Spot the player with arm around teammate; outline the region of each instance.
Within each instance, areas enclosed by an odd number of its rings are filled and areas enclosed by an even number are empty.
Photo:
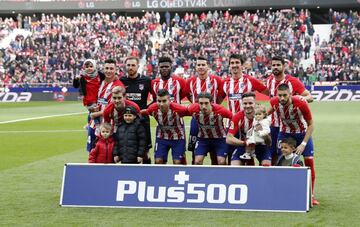
[[[188,93],[188,98],[191,103],[196,103],[198,94],[203,93],[209,93],[212,98],[212,102],[217,104],[221,104],[223,100],[224,96],[222,86],[222,81],[220,77],[213,75],[209,73],[209,69],[208,60],[201,56],[197,58],[196,63],[195,69],[196,71],[196,75],[189,78],[186,82],[186,90]],[[190,132],[188,146],[188,151],[194,151],[195,146],[197,138],[199,128],[196,120],[192,117],[190,128]],[[211,161],[212,159],[212,164],[216,164],[217,159],[214,153],[210,153]],[[193,154],[193,164],[195,159]]]
[[[202,165],[205,157],[208,152],[212,152],[216,153],[218,165],[224,165],[226,164],[225,160],[227,155],[227,146],[225,140],[226,135],[226,131],[224,126],[223,119],[226,118],[231,119],[232,113],[228,110],[222,106],[217,104],[212,103],[212,95],[209,93],[198,93],[197,98],[198,102],[187,107],[189,112],[197,122],[199,129],[197,137],[198,139],[196,143],[194,152],[195,156],[195,165]]]
[[[173,164],[182,164],[182,159],[185,153],[185,133],[183,117],[191,115],[187,112],[187,108],[179,104],[174,102],[170,102],[170,95],[168,91],[164,89],[161,89],[157,91],[156,103],[151,104],[147,109],[141,111],[141,115],[150,115],[154,117],[158,124],[157,129],[155,147],[154,154],[155,152],[155,164],[163,164],[167,162],[168,152],[170,148],[172,151]]]

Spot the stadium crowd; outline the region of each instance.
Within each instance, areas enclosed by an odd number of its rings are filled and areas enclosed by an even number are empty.
[[[207,57],[212,66],[212,70],[219,76],[226,76],[228,73],[228,63],[226,60],[231,53],[238,52],[248,59],[247,65],[247,70],[252,72],[257,78],[261,78],[268,70],[269,57],[275,52],[282,52],[291,65],[297,66],[303,56],[309,55],[311,42],[310,41],[314,31],[311,21],[309,10],[303,10],[297,11],[294,9],[291,10],[275,11],[258,11],[254,13],[245,12],[239,15],[231,15],[228,11],[222,12],[215,11],[201,14],[185,14],[184,19],[175,14],[170,32],[172,39],[167,40],[161,47],[158,56],[163,52],[169,53],[175,57],[177,66],[181,66],[187,73],[191,75],[194,69],[194,61],[197,55],[202,55]],[[305,42],[305,47],[301,44]]]
[[[79,75],[84,59],[93,58],[100,62],[104,61],[106,58],[111,57],[121,64],[123,57],[129,55],[142,57],[147,52],[151,50],[152,44],[149,40],[151,33],[159,19],[155,14],[146,13],[142,18],[127,18],[113,14],[108,14],[98,13],[94,15],[80,14],[72,18],[61,16],[48,15],[42,14],[41,18],[25,16],[20,23],[23,28],[32,32],[32,36],[26,37],[21,35],[17,36],[15,40],[11,42],[9,47],[2,51],[1,62],[5,67],[2,73],[2,78],[5,83],[13,84],[18,83],[45,83],[51,85],[55,83],[68,83],[72,81],[74,75]]]
[[[332,22],[330,38],[329,42],[317,40],[315,40],[316,48],[314,55],[315,57],[315,62],[314,71],[316,72],[315,76],[316,76],[315,80],[322,81],[334,81],[338,80],[343,81],[358,81],[360,78],[360,37],[360,18],[359,13],[355,11],[351,11],[348,13],[342,13],[330,10],[329,15],[330,21]]]
[[[229,11],[217,11],[199,14],[187,13],[182,17],[177,14],[172,18],[167,14],[165,22],[161,23],[160,13],[148,12],[142,17],[126,17],[113,14],[98,13],[94,15],[80,14],[72,18],[57,15],[25,16],[18,15],[16,20],[6,18],[1,20],[1,34],[0,39],[17,27],[33,32],[31,36],[24,37],[20,35],[6,48],[0,51],[0,79],[9,86],[16,86],[22,83],[41,83],[51,86],[58,83],[70,83],[74,77],[80,73],[82,65],[85,59],[92,58],[102,63],[107,57],[113,57],[122,67],[124,57],[130,55],[145,59],[144,74],[154,78],[157,73],[158,58],[165,53],[174,57],[178,74],[187,77],[193,74],[196,57],[200,55],[207,57],[214,73],[222,77],[227,77],[229,73],[227,58],[230,54],[236,52],[246,56],[247,60],[245,70],[256,78],[265,79],[270,71],[269,58],[273,53],[281,52],[288,61],[288,72],[302,80],[305,84],[309,85],[317,81],[350,80],[359,80],[359,16],[357,12],[341,13],[330,11],[330,17],[333,24],[329,43],[319,41],[317,37],[313,37],[314,31],[309,10],[289,10],[278,11],[264,10],[251,13],[246,11],[238,15],[231,15]],[[316,49],[314,56],[317,64],[304,68],[301,63],[302,59],[310,58],[311,43],[314,38]],[[167,39],[162,45],[158,40],[162,38]],[[150,37],[157,37],[153,43]],[[120,76],[124,73],[120,70]]]

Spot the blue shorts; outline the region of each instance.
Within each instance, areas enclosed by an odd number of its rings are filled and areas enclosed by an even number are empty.
[[[93,147],[94,147],[96,138],[95,133],[95,129],[89,126],[88,125],[88,130],[87,145],[87,151],[90,152]]]
[[[255,153],[256,157],[260,164],[263,160],[271,160],[271,155],[270,150],[267,145],[255,145]],[[235,151],[232,156],[231,160],[241,160],[240,156],[244,154],[245,152],[245,147],[243,146],[239,146]]]
[[[197,137],[199,131],[198,124],[198,123],[195,117],[192,117],[190,125],[190,136],[193,137]]]
[[[184,157],[185,149],[185,141],[184,139],[174,140],[168,140],[157,138],[156,137],[155,148],[155,152],[154,150],[155,155],[155,159],[158,158],[163,159],[161,160],[167,161],[168,155],[168,153],[171,147],[172,152],[172,156],[173,160],[180,160]]]
[[[279,141],[278,144],[281,144],[281,142],[284,138],[291,137],[295,139],[296,141],[296,146],[299,146],[302,142],[305,136],[305,133],[289,133],[279,132],[278,141]],[[301,154],[305,157],[310,157],[314,156],[314,147],[312,137],[310,137],[310,138],[306,145],[303,153]],[[281,148],[279,145],[278,149],[278,153],[281,153]]]
[[[269,147],[271,155],[273,156],[277,154],[279,156],[281,153],[282,152],[278,153],[278,150],[279,146],[278,141],[279,127],[274,127],[272,126],[270,127],[271,131],[271,137],[272,143],[270,149]]]
[[[206,156],[207,153],[211,151],[212,152],[216,152],[216,155],[222,157],[226,157],[227,155],[228,147],[226,143],[226,139],[224,138],[217,138],[213,139],[207,138],[198,138],[195,146],[195,150],[194,152],[195,156],[201,155],[202,156]]]

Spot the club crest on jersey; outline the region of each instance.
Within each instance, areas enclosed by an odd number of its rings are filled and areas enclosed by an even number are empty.
[[[144,85],[143,84],[139,84],[139,90],[144,90]]]

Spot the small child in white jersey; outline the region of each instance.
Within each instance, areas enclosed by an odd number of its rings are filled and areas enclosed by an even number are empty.
[[[268,118],[267,117],[266,107],[260,104],[255,105],[255,115],[252,126],[247,133],[246,138],[246,142],[245,153],[239,157],[242,159],[251,159],[251,158],[256,156],[255,153],[255,145],[262,144],[260,145],[265,145],[265,142],[264,137],[270,134],[270,122]]]

